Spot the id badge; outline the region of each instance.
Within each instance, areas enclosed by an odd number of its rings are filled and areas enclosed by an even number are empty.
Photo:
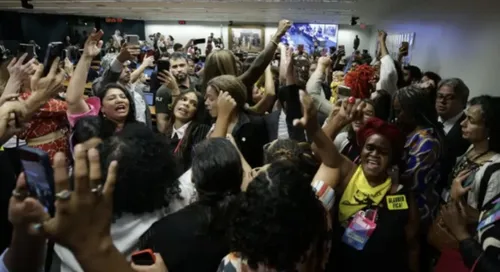
[[[365,211],[359,211],[354,217],[346,229],[342,238],[343,242],[357,250],[363,250],[364,247],[373,233],[376,228],[376,223],[373,221],[365,217]],[[376,218],[376,215],[373,217]]]

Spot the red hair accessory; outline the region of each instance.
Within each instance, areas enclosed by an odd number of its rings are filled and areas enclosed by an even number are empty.
[[[370,98],[370,90],[371,88],[370,81],[373,77],[375,73],[374,68],[368,65],[365,64],[358,66],[352,71],[346,74],[345,79],[344,77],[344,82],[347,87],[351,88],[351,95],[356,98],[363,99]]]
[[[398,128],[394,125],[382,120],[374,117],[367,120],[363,126],[358,130],[357,135],[357,140],[359,147],[363,147],[367,139],[374,134],[378,134],[384,137],[391,143],[392,151],[393,158],[399,160],[402,155],[404,147],[404,140],[403,136]]]

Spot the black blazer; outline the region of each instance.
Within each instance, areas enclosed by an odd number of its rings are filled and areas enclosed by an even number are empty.
[[[460,123],[467,117],[463,114],[448,133],[445,138],[445,154],[443,154],[441,161],[441,184],[438,185],[438,189],[448,188],[450,184],[449,178],[452,170],[456,163],[457,158],[465,153],[470,146],[470,142],[466,140],[462,137],[462,131]]]

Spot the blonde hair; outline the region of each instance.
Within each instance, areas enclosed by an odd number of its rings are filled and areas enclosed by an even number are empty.
[[[233,75],[223,75],[216,77],[209,81],[207,85],[217,90],[217,92],[223,91],[227,92],[236,102],[239,109],[243,109],[247,100],[247,94],[246,87],[240,79]]]
[[[214,78],[221,75],[229,75],[238,76],[238,69],[236,63],[236,59],[234,55],[231,51],[227,50],[221,50],[210,53],[207,58],[204,67],[204,73],[202,86],[202,90],[205,91],[209,84],[207,83]]]

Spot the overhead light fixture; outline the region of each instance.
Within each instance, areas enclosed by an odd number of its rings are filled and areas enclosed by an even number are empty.
[[[31,0],[21,0],[21,4],[23,8],[28,9],[33,9],[34,7],[33,5],[28,2],[31,2]]]
[[[358,20],[361,18],[357,17],[353,17],[355,16],[351,17],[351,26],[354,26],[358,24]]]

